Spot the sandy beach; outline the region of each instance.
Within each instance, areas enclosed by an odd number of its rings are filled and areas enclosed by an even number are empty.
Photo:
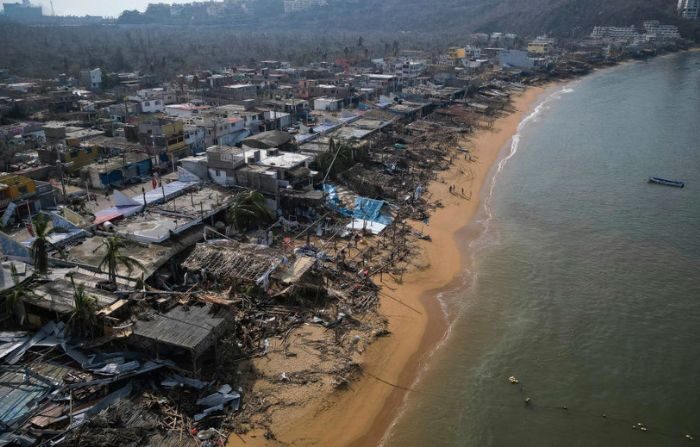
[[[231,437],[228,445],[256,445],[331,446],[369,446],[378,445],[396,417],[406,396],[430,353],[445,336],[447,324],[439,303],[435,298],[440,289],[448,287],[458,273],[463,270],[462,252],[456,243],[456,234],[470,223],[479,209],[481,189],[504,148],[516,132],[519,123],[544,91],[543,87],[533,87],[514,97],[511,105],[515,112],[496,120],[492,128],[479,131],[463,144],[472,150],[473,162],[457,154],[450,169],[441,173],[436,181],[429,186],[432,201],[439,201],[444,205],[433,213],[427,226],[418,221],[412,224],[432,238],[431,242],[421,241],[422,249],[419,258],[412,261],[413,267],[402,279],[383,276],[380,314],[388,319],[388,328],[392,335],[375,340],[360,359],[364,374],[345,391],[340,391],[328,396],[318,396],[307,405],[289,408],[284,417],[276,420],[273,427],[277,440],[266,440],[260,432],[253,431],[243,438]],[[455,193],[450,191],[450,185],[455,185]]]

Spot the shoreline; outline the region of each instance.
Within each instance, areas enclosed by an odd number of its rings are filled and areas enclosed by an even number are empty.
[[[492,129],[480,129],[462,142],[473,148],[477,161],[473,162],[457,157],[449,170],[443,172],[427,187],[433,201],[440,201],[444,205],[432,214],[428,225],[412,222],[415,228],[431,236],[432,242],[421,241],[420,251],[411,269],[400,282],[383,278],[379,314],[387,318],[391,335],[376,341],[370,345],[362,360],[363,376],[346,391],[328,399],[320,399],[309,407],[290,411],[289,417],[274,430],[281,445],[367,446],[380,445],[401,412],[408,392],[415,385],[431,355],[448,334],[449,324],[441,304],[435,297],[439,292],[451,289],[457,276],[465,267],[467,247],[458,245],[455,241],[463,242],[463,238],[458,236],[467,230],[482,207],[482,193],[508,144],[517,133],[522,120],[538,103],[542,94],[556,82],[529,88],[514,97],[510,106],[514,111],[497,119]],[[449,192],[449,185],[456,185],[458,193],[464,186],[465,196]],[[470,235],[467,240],[472,240],[479,233]]]

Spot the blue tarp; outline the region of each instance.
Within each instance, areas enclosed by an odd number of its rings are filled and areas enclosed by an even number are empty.
[[[28,261],[26,262],[31,262],[31,256],[30,251],[28,247],[19,243],[4,233],[0,232],[0,250],[4,256],[9,256],[22,259]]]
[[[366,221],[376,222],[387,225],[392,224],[393,218],[387,213],[382,214],[382,210],[386,204],[386,202],[358,196],[355,200],[355,206],[353,210],[342,207],[335,186],[328,184],[323,184],[324,193],[327,194],[327,202],[330,207],[344,216]]]
[[[385,215],[381,213],[382,209],[387,202],[361,197],[357,197],[355,201],[355,207],[353,213],[353,217],[357,219],[380,223],[388,226],[393,220],[390,215]]]
[[[338,212],[342,215],[348,217],[352,217],[354,213],[350,210],[341,206],[341,203],[338,197],[336,188],[332,185],[323,183],[323,190],[326,195],[327,193],[327,202],[330,208]]]

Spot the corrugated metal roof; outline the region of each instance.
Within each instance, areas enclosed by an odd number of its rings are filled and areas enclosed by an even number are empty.
[[[52,391],[53,386],[47,381],[42,379],[26,368],[10,366],[2,366],[0,369],[0,422],[7,426],[11,426],[30,414],[35,409],[42,398]]]
[[[221,332],[227,325],[229,321],[227,312],[223,311],[212,313],[212,305],[206,305],[200,306],[196,305],[187,307],[183,306],[178,306],[163,314],[159,314],[149,321],[140,321],[135,324],[133,334],[138,337],[142,337],[173,346],[183,348],[197,352],[203,352],[213,341],[212,336]]]

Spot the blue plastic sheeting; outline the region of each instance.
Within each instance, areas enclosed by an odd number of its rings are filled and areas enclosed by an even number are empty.
[[[353,217],[357,219],[380,223],[386,225],[391,224],[392,220],[391,216],[382,214],[382,209],[386,203],[382,201],[361,197],[356,197],[355,206],[353,213]]]
[[[384,225],[388,225],[392,223],[393,219],[389,214],[382,214],[382,210],[386,202],[358,196],[355,200],[355,206],[353,210],[342,207],[335,186],[328,184],[324,184],[323,189],[327,196],[327,202],[330,208],[347,217],[352,217],[359,220],[374,222],[380,223]]]
[[[337,191],[334,185],[323,183],[323,190],[326,195],[327,193],[327,203],[330,208],[338,212],[342,215],[348,217],[353,217],[353,211],[350,210],[341,206],[341,203],[337,194]]]
[[[16,241],[6,234],[1,232],[0,233],[0,250],[3,255],[22,259],[26,261],[31,261],[31,256],[30,251],[28,247]]]
[[[51,221],[54,228],[60,228],[67,231],[83,231],[79,227],[57,214],[53,213],[41,213],[48,216]]]

